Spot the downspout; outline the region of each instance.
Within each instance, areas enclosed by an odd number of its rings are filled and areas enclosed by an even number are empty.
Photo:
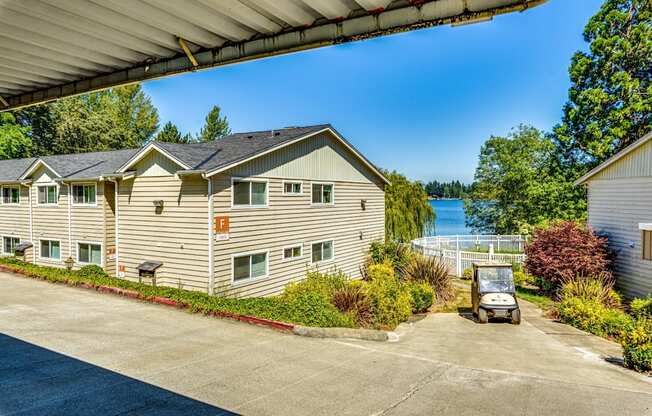
[[[214,253],[213,243],[214,241],[213,226],[213,216],[214,204],[213,191],[212,178],[204,175],[204,179],[208,180],[208,216],[207,220],[208,244],[208,294],[213,296],[214,292]]]
[[[40,251],[40,244],[38,248],[34,241],[33,228],[33,222],[32,199],[32,195],[33,187],[31,184],[28,188],[28,193],[29,215],[29,228],[30,242],[32,243],[33,263],[36,264],[36,250],[39,249]]]
[[[73,254],[72,249],[72,228],[71,230],[72,220],[71,216],[72,214],[71,210],[72,204],[72,196],[71,189],[72,191],[71,184],[67,182],[68,196],[68,239],[69,245],[68,243],[69,253],[68,251],[69,256],[67,257],[71,258],[73,257],[72,254]]]
[[[119,185],[118,178],[111,179],[115,186],[114,193],[114,197],[115,213],[114,217],[115,237],[115,269],[116,277],[119,277],[119,215]]]

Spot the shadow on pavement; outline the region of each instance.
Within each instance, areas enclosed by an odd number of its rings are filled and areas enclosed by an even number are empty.
[[[231,412],[82,361],[0,333],[0,415],[155,415],[236,415]]]

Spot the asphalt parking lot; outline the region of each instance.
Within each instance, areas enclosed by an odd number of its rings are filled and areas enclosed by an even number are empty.
[[[257,415],[536,415],[652,415],[652,384],[649,379],[618,366],[616,345],[539,318],[535,309],[526,307],[522,326],[497,323],[481,325],[456,314],[431,315],[415,324],[398,343],[303,338],[231,321],[204,317],[165,307],[0,273],[0,415],[195,415],[234,414]]]

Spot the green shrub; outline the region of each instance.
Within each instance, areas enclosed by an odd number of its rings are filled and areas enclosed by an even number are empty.
[[[447,264],[439,258],[436,257],[426,256],[417,253],[404,268],[402,275],[405,280],[415,282],[423,282],[429,284],[435,291],[437,301],[441,303],[451,300],[454,296],[454,292]]]
[[[82,277],[94,278],[95,277],[103,278],[107,278],[108,274],[100,266],[94,265],[87,265],[80,268],[77,272],[78,275]]]
[[[409,245],[391,241],[385,242],[375,241],[371,243],[369,250],[369,264],[379,264],[389,262],[396,273],[400,273],[403,268],[410,260],[414,254]]]
[[[472,279],[473,275],[473,269],[471,268],[468,268],[464,269],[462,277],[464,279]]]
[[[611,281],[606,281],[600,278],[591,278],[589,279],[574,279],[567,282],[563,285],[559,295],[563,299],[571,297],[577,297],[586,300],[595,300],[607,308],[621,308],[621,298],[619,294],[613,290]]]
[[[366,282],[360,281],[353,281],[339,289],[335,290],[332,296],[332,303],[339,311],[348,315],[354,319],[358,326],[365,327],[373,325],[373,316],[372,312],[371,301],[366,291]]]
[[[647,317],[650,318],[652,317],[652,296],[648,296],[647,298],[641,299],[637,298],[632,300],[630,304],[630,310],[633,316],[639,318]]]
[[[305,292],[314,293],[318,293],[330,300],[335,291],[341,289],[346,286],[348,278],[341,272],[337,271],[330,273],[324,273],[317,271],[308,271],[306,278],[298,282],[292,283],[284,288],[284,295],[286,298],[291,300],[293,297]]]
[[[340,312],[323,293],[303,291],[294,293],[288,303],[288,310],[291,321],[305,326],[326,327],[355,327],[355,322],[352,316]]]
[[[603,319],[603,326],[605,335],[618,339],[619,339],[624,331],[629,331],[633,327],[634,321],[631,316],[621,310],[615,309],[608,309],[604,312]]]
[[[527,278],[526,274],[522,271],[514,271],[513,275],[514,279],[514,282],[516,286],[522,286],[526,283],[527,279]]]
[[[585,331],[601,336],[605,336],[605,327],[604,320],[606,309],[602,304],[594,300],[587,300],[577,297],[567,297],[558,305],[559,316],[561,321],[568,324]]]
[[[420,313],[425,312],[431,307],[434,302],[435,296],[435,291],[426,283],[412,282],[408,284],[409,291],[412,299],[412,311],[415,313]]]
[[[389,263],[383,263],[381,264],[371,265],[368,270],[369,282],[367,286],[367,293],[371,302],[371,308],[374,320],[374,326],[381,328],[393,328],[405,320],[411,315],[412,309],[412,299],[409,291],[406,285],[402,284],[395,275],[393,268]]]
[[[642,372],[648,372],[652,371],[652,319],[644,317],[636,321],[632,328],[623,333],[620,341],[623,348],[623,353],[625,365],[629,368]]]

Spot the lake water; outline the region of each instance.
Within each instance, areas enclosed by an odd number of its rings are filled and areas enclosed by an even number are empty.
[[[430,203],[436,213],[435,234],[440,235],[472,234],[472,231],[465,226],[465,215],[462,200],[431,200]]]

